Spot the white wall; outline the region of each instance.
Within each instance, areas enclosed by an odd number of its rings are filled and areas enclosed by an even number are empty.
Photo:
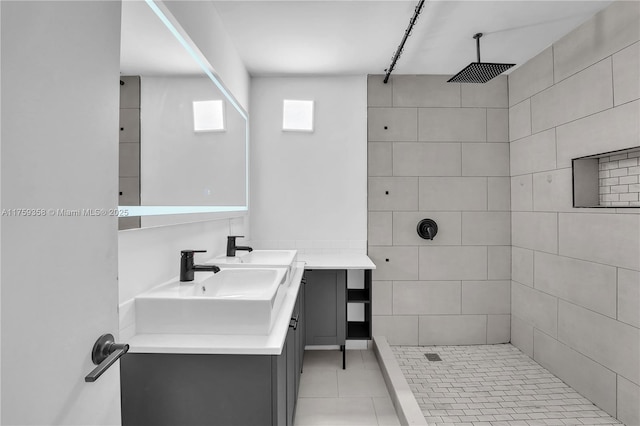
[[[251,84],[251,224],[253,244],[258,247],[272,248],[325,249],[366,250],[366,181],[366,76],[347,76],[342,77],[274,78],[253,78]],[[282,132],[282,99],[315,100],[315,132]]]
[[[572,207],[572,158],[640,146],[640,3],[619,1],[604,10],[509,75],[509,123],[511,154],[512,283],[511,287],[512,343],[597,405],[627,425],[640,425],[640,220],[639,209],[593,209]]]
[[[118,157],[118,97],[120,4],[116,2],[4,2],[0,3],[2,13],[2,136],[1,171],[3,208],[82,209],[112,208],[117,205]],[[120,422],[119,380],[116,368],[109,369],[95,384],[84,383],[84,377],[93,367],[89,354],[94,342],[103,332],[117,333],[117,222],[115,217],[62,217],[49,215],[36,217],[2,216],[2,423],[8,425],[29,424],[116,424]]]

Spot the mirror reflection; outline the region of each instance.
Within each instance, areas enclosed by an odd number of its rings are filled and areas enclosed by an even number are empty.
[[[199,52],[190,52],[165,25],[147,2],[122,2],[120,141],[120,210],[128,210],[133,217],[120,217],[120,229],[162,224],[157,215],[181,213],[233,211],[247,210],[247,127],[246,114],[237,108],[237,104],[220,89],[193,56]]]

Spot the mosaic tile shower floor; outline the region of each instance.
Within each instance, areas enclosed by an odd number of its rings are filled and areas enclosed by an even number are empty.
[[[392,347],[398,363],[426,419],[430,426],[454,425],[459,426],[521,426],[574,425],[623,425],[600,409],[526,355],[510,344],[494,345],[452,346],[396,346]],[[425,353],[437,353],[443,361],[430,361],[426,358]]]

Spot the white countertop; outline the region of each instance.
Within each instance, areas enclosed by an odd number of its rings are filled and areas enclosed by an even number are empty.
[[[137,334],[129,340],[129,353],[178,353],[201,354],[242,354],[279,355],[284,344],[300,286],[303,272],[303,264],[298,262],[293,274],[280,310],[269,335],[236,335],[170,334]]]
[[[304,269],[376,269],[376,266],[367,255],[363,254],[341,253],[304,254],[298,253],[298,261],[305,263]]]
[[[375,265],[365,254],[340,253],[304,254],[299,253],[296,266],[280,310],[269,335],[224,335],[202,334],[137,334],[129,340],[130,353],[173,353],[206,354],[239,354],[262,355],[280,355],[287,334],[291,317],[296,301],[304,269],[376,269]]]

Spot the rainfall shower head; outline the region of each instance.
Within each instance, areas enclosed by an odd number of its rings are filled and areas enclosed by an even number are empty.
[[[480,39],[483,35],[482,33],[477,33],[472,37],[476,39],[477,51],[477,57],[478,61],[470,63],[470,64],[446,82],[471,83],[485,83],[504,72],[516,64],[492,63],[482,63],[480,59]]]

